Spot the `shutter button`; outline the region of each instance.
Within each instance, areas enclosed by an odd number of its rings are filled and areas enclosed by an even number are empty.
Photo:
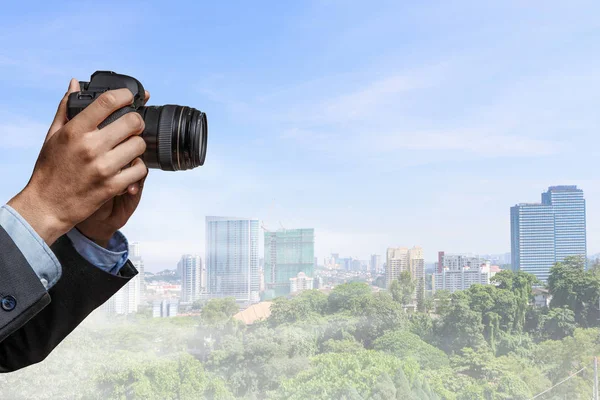
[[[8,311],[13,311],[16,306],[17,303],[16,298],[10,295],[7,295],[0,300],[0,305],[3,310]]]

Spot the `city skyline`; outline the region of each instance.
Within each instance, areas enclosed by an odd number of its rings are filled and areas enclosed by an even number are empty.
[[[509,251],[495,253],[487,251],[482,251],[478,252],[471,249],[460,251],[454,250],[446,254],[451,255],[470,255],[484,258],[492,254],[499,256],[509,255],[513,252],[509,245]],[[372,256],[377,253],[371,252],[363,257],[356,257],[353,255],[343,253],[334,251],[317,255],[315,250],[315,256],[320,262],[333,254],[341,254],[345,257],[349,257],[355,260],[366,261],[370,266]],[[440,252],[444,253],[444,250],[435,250],[424,246],[420,246],[423,250],[426,264],[439,263]],[[537,207],[544,206],[544,202],[551,202],[551,197],[544,198],[544,195],[550,196],[550,192],[542,192],[542,202],[538,203],[518,203],[518,205],[525,206],[532,206]],[[264,236],[259,234],[259,258],[264,258]],[[151,271],[155,272],[164,269],[170,269],[174,268],[169,264],[156,267]],[[549,186],[549,190],[555,188],[573,187],[577,188],[577,185],[555,185]],[[249,218],[257,221],[261,225],[263,230],[266,230],[264,220],[257,218]],[[385,249],[380,254],[385,254],[390,245],[380,245],[379,247]],[[593,251],[588,251],[587,256],[589,257],[599,254]],[[201,249],[194,252],[204,257],[205,252]],[[507,234],[509,241],[511,236],[510,230]],[[281,227],[279,230],[286,230],[280,222]],[[584,226],[587,233],[587,225],[585,220]],[[234,217],[219,217],[224,218],[236,219]],[[316,249],[318,242],[315,239],[315,249]],[[314,236],[318,237],[318,232],[314,232]],[[585,244],[585,248],[587,248],[587,241],[584,240]],[[587,208],[584,212],[587,213]],[[295,229],[288,229],[291,231]],[[577,190],[581,190],[579,187]]]

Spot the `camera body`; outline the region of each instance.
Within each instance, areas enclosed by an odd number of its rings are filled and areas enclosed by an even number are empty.
[[[127,113],[135,111],[144,104],[145,96],[145,90],[142,84],[135,78],[110,71],[96,71],[91,77],[89,82],[80,81],[80,92],[70,94],[67,105],[67,116],[69,120],[73,118],[94,101],[103,93],[109,90],[125,88],[130,90],[134,96],[132,105],[119,110],[114,113],[98,127],[102,128]]]
[[[129,112],[138,112],[145,121],[145,128],[142,137],[146,143],[146,151],[141,157],[148,168],[155,168],[170,171],[188,170],[203,165],[206,155],[208,128],[206,114],[194,108],[179,105],[145,106],[145,91],[143,85],[135,78],[110,71],[96,71],[91,77],[89,82],[80,81],[80,91],[69,95],[67,105],[67,116],[70,121],[106,91],[125,88],[130,90],[134,97],[132,104],[124,107],[114,112],[97,127],[101,129]]]

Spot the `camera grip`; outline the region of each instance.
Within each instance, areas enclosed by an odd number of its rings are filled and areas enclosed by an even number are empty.
[[[132,106],[127,106],[117,110],[110,115],[99,125],[98,124],[98,129],[101,129],[120,118],[128,113],[137,111]]]

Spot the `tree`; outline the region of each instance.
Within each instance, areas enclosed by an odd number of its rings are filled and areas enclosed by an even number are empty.
[[[373,388],[370,400],[395,400],[397,390],[392,380],[388,374],[385,372],[381,374],[377,382]]]
[[[469,304],[469,299],[468,294],[458,291],[452,294],[451,303],[445,314],[435,321],[434,330],[437,342],[440,348],[449,353],[456,352],[466,347],[476,348],[482,345],[485,340],[483,336],[484,327],[482,323],[482,318],[481,313],[471,310]]]
[[[393,280],[390,286],[389,290],[392,296],[395,301],[400,303],[403,305],[407,305],[412,303],[413,296],[415,292],[416,285],[409,271],[402,271],[398,279]]]
[[[446,314],[450,305],[451,301],[451,292],[447,290],[437,290],[434,295],[435,313],[442,315]]]
[[[565,306],[563,307],[555,308],[551,308],[545,318],[543,323],[544,329],[548,338],[556,340],[572,335],[576,327],[574,311]]]
[[[365,349],[364,348],[363,345],[355,339],[351,338],[352,339],[346,339],[338,340],[330,339],[323,343],[323,352],[346,353],[355,353]]]
[[[377,276],[374,281],[373,284],[375,286],[380,288],[385,289],[386,287],[385,277],[383,276]]]
[[[202,300],[198,299],[199,300],[195,300],[192,304],[192,310],[198,311],[202,309],[204,303]]]
[[[416,299],[418,312],[426,312],[425,296],[425,292],[424,283],[422,280],[418,283],[417,288]]]
[[[273,326],[277,326],[286,323],[294,323],[298,321],[303,321],[308,320],[313,312],[310,302],[300,301],[293,299],[292,300],[282,297],[274,299],[270,309],[271,313],[268,319],[269,323]]]
[[[209,375],[205,372],[202,364],[191,356],[186,354],[180,354],[167,358],[157,358],[156,356],[139,353],[135,355],[132,353],[126,354],[116,354],[118,359],[106,366],[97,381],[96,394],[103,398],[139,398],[160,400],[164,399],[201,398],[210,393],[216,398],[231,399],[231,395],[226,389],[222,380]]]
[[[431,342],[433,334],[433,321],[432,317],[428,314],[424,313],[414,313],[410,315],[410,323],[409,330],[418,336],[423,340],[427,342]]]
[[[548,287],[552,297],[550,308],[558,308],[567,307],[574,312],[574,316],[576,323],[584,327],[593,326],[597,326],[600,313],[598,307],[598,302],[600,298],[600,277],[596,269],[585,271],[585,259],[582,257],[568,257],[562,262],[557,263],[550,269],[550,276],[548,280]]]
[[[403,370],[399,369],[396,373],[394,377],[394,382],[396,390],[396,400],[410,400],[414,399],[412,394],[412,390],[410,385]]]
[[[328,309],[329,313],[334,313],[342,311],[348,311],[354,314],[357,314],[361,312],[370,300],[371,294],[371,288],[367,284],[356,282],[347,283],[336,286],[328,297]]]
[[[388,381],[381,383],[382,375],[395,376],[397,371],[402,370],[406,376],[415,378],[418,374],[419,368],[415,361],[409,360],[403,361],[391,355],[371,350],[365,350],[355,353],[328,353],[318,355],[312,358],[310,368],[301,372],[293,378],[283,380],[273,399],[301,400],[308,399],[320,400],[339,399],[350,388],[354,388],[362,398],[369,398],[378,384],[389,385]],[[384,390],[387,392],[390,388],[388,387]]]
[[[399,281],[397,279],[393,279],[389,287],[389,291],[392,296],[393,300],[397,302],[402,304],[403,303],[403,299],[402,288]]]
[[[389,330],[395,330],[407,327],[408,323],[407,317],[401,305],[394,301],[388,293],[384,292],[380,292],[371,296],[369,301],[360,313],[361,317],[358,322],[355,337],[367,348],[371,348],[374,340],[375,340]]]
[[[401,301],[403,305],[411,304],[414,293],[416,287],[416,283],[409,271],[405,271],[400,274],[398,282],[399,282],[401,290]]]
[[[423,341],[416,335],[407,331],[399,330],[401,331],[389,331],[375,341],[374,345],[374,349],[387,353],[392,354],[402,359],[412,359],[418,362],[422,369],[436,369],[443,368],[449,365],[449,360],[446,354],[439,349]]]
[[[513,328],[519,332],[523,330],[525,323],[526,314],[529,303],[532,296],[532,285],[540,283],[534,275],[520,271],[515,272],[507,270],[503,270],[496,274],[491,280],[492,283],[496,284],[498,289],[504,289],[509,291],[514,294],[517,300],[516,303],[516,310],[513,324]]]
[[[285,326],[272,329],[263,326],[240,337],[230,336],[223,339],[211,354],[206,364],[209,370],[221,376],[228,382],[232,392],[238,397],[243,397],[253,393],[260,398],[264,398],[266,392],[277,389],[281,379],[291,378],[309,367],[309,358],[316,353],[316,336],[298,327]]]
[[[213,324],[220,323],[227,320],[235,314],[239,312],[239,308],[234,298],[232,297],[228,297],[226,298],[218,298],[209,300],[202,310],[201,317],[203,321],[209,324]]]

